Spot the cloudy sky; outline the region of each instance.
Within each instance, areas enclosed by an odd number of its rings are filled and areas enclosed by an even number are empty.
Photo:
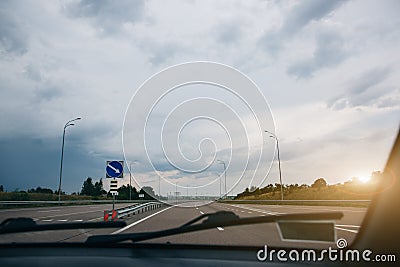
[[[83,1],[5,1],[0,2],[0,183],[9,191],[38,187],[58,188],[62,132],[64,124],[70,119],[82,117],[75,125],[67,128],[62,189],[70,193],[79,191],[86,176],[98,179],[105,176],[105,160],[124,159],[122,139],[124,116],[132,97],[149,77],[170,66],[191,61],[211,61],[231,66],[246,75],[258,86],[269,105],[275,124],[274,131],[280,141],[283,183],[310,183],[322,176],[331,184],[342,182],[356,176],[368,176],[372,171],[382,170],[399,126],[400,110],[400,32],[399,1],[332,1],[297,1]],[[230,163],[227,173],[229,187],[240,174],[240,157],[231,160],[230,154],[241,155],[241,147],[230,149],[225,132],[211,120],[197,121],[185,131],[180,144],[185,155],[192,159],[197,158],[199,142],[208,136],[216,143],[204,142],[204,161],[211,166],[203,172],[187,175],[171,166],[159,149],[157,127],[163,120],[163,116],[184,102],[186,97],[210,97],[236,109],[244,122],[247,116],[245,108],[226,91],[198,85],[175,92],[155,109],[154,116],[149,119],[150,138],[156,136],[149,149],[155,171],[144,164],[150,158],[140,153],[129,155],[127,165],[132,165],[134,177],[157,189],[158,173],[171,182],[194,187],[211,182],[200,194],[218,194],[222,165],[211,160],[219,158]],[[259,168],[265,169],[266,183],[278,183],[278,167],[273,158],[274,139],[264,134],[262,143],[270,158]],[[237,185],[233,192],[241,192],[249,183],[245,182]],[[227,117],[219,117],[227,125],[236,125]],[[182,126],[177,125],[163,134],[167,136]],[[242,137],[240,130],[233,127],[232,135]],[[174,189],[164,188],[163,195]],[[137,125],[142,132],[144,125]],[[249,146],[258,146],[256,141]]]

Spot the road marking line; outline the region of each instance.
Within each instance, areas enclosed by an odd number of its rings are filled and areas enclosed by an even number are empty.
[[[67,222],[69,220],[65,219],[61,219],[56,221],[60,222]]]
[[[61,211],[59,210],[42,210],[37,212],[42,213],[52,212]]]
[[[300,207],[296,205],[295,208],[298,209],[302,209],[320,211],[332,211],[349,212],[366,212],[367,209],[363,208],[360,208],[360,210],[344,209],[330,209],[314,207]],[[291,207],[286,207],[289,208]]]
[[[242,209],[249,210],[253,211],[267,214],[271,215],[286,214],[284,213],[276,212],[272,212],[264,210],[257,209],[246,207],[241,206],[237,205],[231,205]],[[243,212],[242,210],[241,212]]]
[[[221,227],[217,227],[217,228],[219,231],[223,231],[225,230]]]
[[[354,230],[346,229],[338,227],[335,227],[336,229],[346,231],[353,233],[356,233],[357,235],[358,231]]]
[[[52,219],[49,219],[45,220],[41,220],[44,222],[50,222],[54,220]]]
[[[150,218],[167,210],[175,206],[171,206],[148,216],[139,220],[128,225],[110,234],[118,234],[132,227],[133,226],[138,224]]]
[[[77,219],[79,220],[72,220],[75,222],[82,222],[84,220],[81,219]]]
[[[201,214],[204,214],[204,212],[200,211]]]
[[[93,221],[101,219],[103,219],[103,217],[100,217],[96,218],[88,220],[89,221]]]
[[[356,228],[360,228],[360,226],[352,225],[345,225],[335,224],[335,226],[344,227]]]

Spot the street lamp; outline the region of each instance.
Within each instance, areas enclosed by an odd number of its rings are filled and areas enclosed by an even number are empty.
[[[223,164],[224,168],[225,184],[224,183],[225,190],[225,194],[227,194],[226,181],[226,165],[224,161],[222,160],[216,160],[220,163]],[[220,198],[221,196],[221,178],[220,180]]]
[[[178,203],[178,189],[177,185],[178,187],[178,183],[177,181],[175,185],[176,189],[175,194],[176,202],[176,206]]]
[[[59,178],[58,199],[59,203],[61,200],[61,190],[62,172],[63,163],[64,151],[65,135],[65,131],[67,127],[75,125],[75,124],[71,122],[82,119],[79,117],[77,118],[76,118],[67,122],[64,126],[63,131],[62,145],[61,156],[60,171]]]
[[[280,179],[281,191],[281,200],[283,200],[283,187],[282,182],[281,167],[280,156],[279,143],[278,139],[274,133],[273,135],[273,133],[266,130],[264,131],[270,134],[271,134],[270,137],[275,139],[276,140],[278,156],[279,175]]]
[[[132,192],[131,187],[132,189],[131,185],[132,173],[132,169],[131,165],[132,167],[132,163],[131,161],[129,169],[130,177],[130,181],[129,186],[130,184],[129,189],[129,198],[130,202],[132,200],[131,197],[131,190]]]

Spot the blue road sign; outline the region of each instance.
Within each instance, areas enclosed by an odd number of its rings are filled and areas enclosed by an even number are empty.
[[[106,172],[106,178],[122,178],[123,176],[123,161],[107,161]]]

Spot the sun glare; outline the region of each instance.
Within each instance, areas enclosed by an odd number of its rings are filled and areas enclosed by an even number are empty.
[[[369,181],[371,177],[369,176],[359,176],[358,178],[362,183],[366,183],[369,182]]]

